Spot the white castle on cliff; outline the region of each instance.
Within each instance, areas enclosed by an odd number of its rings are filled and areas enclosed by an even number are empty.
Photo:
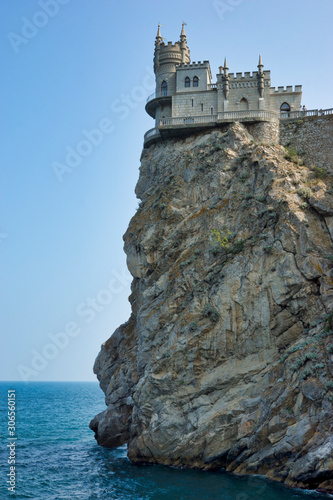
[[[261,56],[259,56],[258,71],[241,73],[230,73],[226,58],[223,66],[219,67],[216,83],[212,83],[212,75],[209,61],[191,62],[185,31],[185,27],[183,22],[180,40],[174,44],[172,42],[164,43],[161,34],[159,25],[155,42],[154,63],[154,69],[156,80],[156,92],[147,98],[146,109],[147,113],[155,119],[155,128],[146,133],[144,142],[146,146],[165,136],[179,135],[189,129],[199,129],[216,126],[221,123],[228,123],[236,121],[249,122],[271,121],[280,119],[281,115],[288,116],[295,111],[299,111],[301,103],[302,85],[282,87],[271,87],[270,71],[264,70]]]

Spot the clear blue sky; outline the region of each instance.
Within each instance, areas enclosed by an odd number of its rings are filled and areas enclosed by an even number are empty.
[[[2,139],[0,244],[1,276],[1,347],[0,380],[94,380],[92,366],[101,344],[129,315],[130,278],[126,268],[122,237],[138,204],[134,193],[144,132],[153,126],[153,121],[144,111],[145,98],[154,91],[151,73],[154,42],[158,21],[162,24],[162,36],[173,42],[179,39],[181,21],[185,20],[192,61],[209,59],[215,76],[226,55],[231,72],[256,70],[259,51],[266,69],[271,69],[272,86],[303,84],[303,102],[308,109],[333,107],[331,61],[333,5],[332,0],[226,0],[218,2],[199,0],[180,0],[176,2],[89,0],[12,0],[0,3],[1,39],[0,49],[2,65],[1,134]],[[99,126],[102,131],[92,133]]]

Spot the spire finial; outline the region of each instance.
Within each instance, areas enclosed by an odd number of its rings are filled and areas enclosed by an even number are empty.
[[[162,25],[158,24],[158,29],[156,39],[156,41],[161,41],[162,39],[160,28],[161,26]]]
[[[259,54],[259,62],[257,68],[258,66],[259,74],[262,75],[263,75],[263,70],[264,64],[263,66],[261,54]]]
[[[182,37],[185,37],[186,40],[185,26],[187,26],[187,22],[186,24],[183,20],[182,24],[182,28],[180,37],[182,40]]]
[[[226,56],[224,62],[223,73],[225,78],[229,78],[228,73],[229,67],[228,69],[227,60]]]

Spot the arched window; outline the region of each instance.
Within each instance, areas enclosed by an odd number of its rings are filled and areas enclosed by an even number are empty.
[[[167,82],[164,80],[161,85],[161,90],[162,96],[166,96],[167,94]]]
[[[280,110],[282,115],[288,115],[289,117],[290,109],[290,105],[288,103],[285,102],[281,105]]]
[[[193,79],[193,87],[198,87],[199,85],[199,78],[196,76],[194,76]]]
[[[187,77],[185,79],[185,87],[190,87],[190,79],[191,78]]]
[[[239,103],[239,110],[248,110],[249,108],[248,102],[247,99],[243,98],[242,98]]]

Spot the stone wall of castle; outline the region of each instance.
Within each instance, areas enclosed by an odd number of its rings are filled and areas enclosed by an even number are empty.
[[[216,114],[218,110],[217,107],[217,91],[205,91],[207,92],[185,93],[177,93],[172,96],[172,117],[202,116],[206,116],[211,114],[211,108],[213,108],[213,114]]]
[[[293,111],[299,111],[301,100],[301,92],[300,87],[296,87],[297,90],[293,91],[291,86],[286,88],[280,87],[276,90],[270,87],[270,79],[265,74],[264,95],[263,99],[260,99],[257,79],[252,76],[242,77],[238,73],[236,78],[231,75],[229,87],[229,94],[228,101],[224,101],[224,94],[222,89],[209,89],[209,78],[208,71],[204,69],[198,70],[186,70],[186,66],[180,71],[177,67],[177,92],[173,95],[172,104],[172,117],[209,115],[213,107],[213,113],[228,111],[238,111],[246,109],[253,110],[261,109],[275,111],[279,113],[281,105],[286,101]],[[199,88],[192,87],[185,90],[184,80],[187,75],[191,78],[191,86],[194,74],[199,77]],[[161,82],[159,81],[157,85],[158,89]]]
[[[251,72],[240,73],[230,73],[229,78],[229,86],[228,109],[222,109],[219,111],[235,111],[244,110],[240,103],[243,98],[248,102],[248,109],[251,110],[265,109],[270,110],[270,72],[265,70],[264,75],[265,78],[264,83],[264,100],[259,104],[258,78],[257,77],[258,72],[249,73]]]
[[[301,103],[302,86],[296,85],[293,92],[293,86],[279,87],[276,89],[273,87],[270,88],[270,94],[269,98],[270,102],[270,109],[274,111],[280,112],[281,105],[286,102],[290,105],[291,111],[299,111]]]
[[[280,121],[280,143],[285,146],[292,145],[304,160],[305,164],[309,166],[314,165],[323,169],[333,174],[333,115],[321,116],[307,117],[294,121]]]
[[[279,143],[279,124],[278,120],[273,122],[265,122],[249,123],[243,124],[248,131],[254,139],[255,141],[260,143],[275,144]]]
[[[195,93],[203,90],[207,90],[209,84],[211,84],[212,78],[209,61],[200,62],[188,64],[183,64],[177,67],[176,71],[177,77],[177,81],[176,92],[183,92],[187,90]],[[185,87],[185,79],[186,77],[190,78],[190,87],[188,88]],[[198,77],[198,86],[196,87],[193,86],[193,79],[195,76]]]

